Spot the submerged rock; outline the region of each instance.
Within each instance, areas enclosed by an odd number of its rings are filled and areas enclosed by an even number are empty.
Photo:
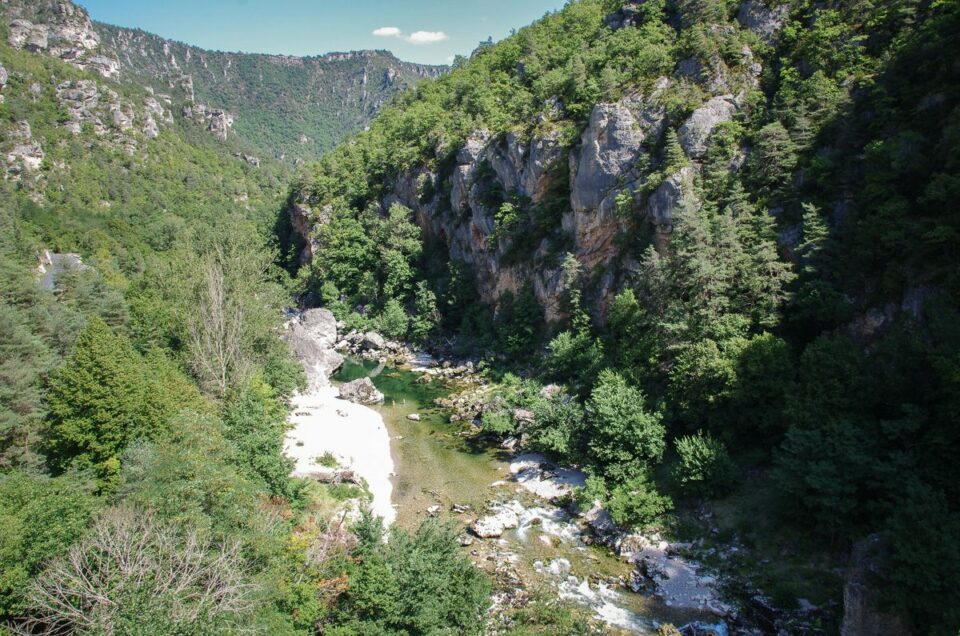
[[[339,396],[342,399],[359,404],[366,405],[378,404],[384,402],[384,395],[375,386],[369,378],[362,378],[345,384],[340,387]]]

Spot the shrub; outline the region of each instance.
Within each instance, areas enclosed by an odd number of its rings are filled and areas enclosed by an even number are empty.
[[[391,339],[400,340],[406,337],[409,325],[409,317],[400,302],[394,299],[390,299],[385,305],[383,310],[376,320],[377,329]]]
[[[732,487],[735,477],[735,466],[722,442],[700,430],[696,435],[678,438],[674,443],[680,460],[674,470],[674,476],[685,493],[710,497],[724,494]]]
[[[659,462],[663,456],[665,431],[660,413],[648,411],[643,392],[627,384],[623,377],[609,370],[604,370],[587,404],[587,418],[586,435],[589,460],[608,480],[619,483]]]
[[[482,427],[485,432],[500,436],[504,436],[511,435],[516,432],[516,425],[513,418],[509,412],[503,411],[488,411],[483,414],[482,419]]]
[[[647,526],[655,522],[673,507],[672,500],[668,497],[658,493],[647,472],[644,471],[624,483],[613,488],[606,506],[613,520],[619,525],[627,527],[640,527]]]

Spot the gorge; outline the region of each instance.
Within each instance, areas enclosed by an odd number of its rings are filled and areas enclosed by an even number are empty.
[[[960,357],[956,195],[960,190],[960,3],[936,0],[576,0],[446,66],[407,63],[380,49],[301,57],[209,51],[137,30],[101,24],[69,0],[5,0],[0,9],[0,634],[658,634],[954,635],[960,627],[960,476],[957,466]]]

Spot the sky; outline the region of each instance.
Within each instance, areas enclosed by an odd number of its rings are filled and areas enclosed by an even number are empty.
[[[337,51],[386,48],[405,61],[434,64],[448,64],[456,54],[468,55],[481,41],[491,37],[496,40],[565,4],[564,0],[79,0],[94,20],[120,26],[137,28],[205,49],[305,56]]]

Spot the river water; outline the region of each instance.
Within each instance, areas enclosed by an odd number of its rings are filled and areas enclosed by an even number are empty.
[[[621,561],[605,547],[585,545],[580,539],[580,530],[569,514],[519,487],[510,474],[511,454],[474,439],[468,425],[448,423],[449,413],[434,406],[433,401],[451,391],[438,379],[426,384],[415,382],[421,375],[395,368],[382,368],[371,362],[348,361],[333,380],[343,382],[373,374],[372,381],[385,396],[385,404],[375,407],[383,417],[391,437],[391,453],[394,461],[393,500],[398,525],[412,530],[430,516],[429,509],[440,506],[436,515],[464,527],[494,501],[517,510],[521,526],[506,532],[501,539],[481,541],[463,549],[470,552],[479,566],[491,573],[505,563],[528,587],[553,586],[559,596],[590,607],[599,619],[626,633],[650,633],[657,622],[683,623],[708,618],[705,614],[667,607],[660,601],[608,583],[617,579],[628,580],[632,566]],[[454,512],[453,507],[469,508],[468,512]],[[413,413],[420,416],[419,422],[407,418]]]

